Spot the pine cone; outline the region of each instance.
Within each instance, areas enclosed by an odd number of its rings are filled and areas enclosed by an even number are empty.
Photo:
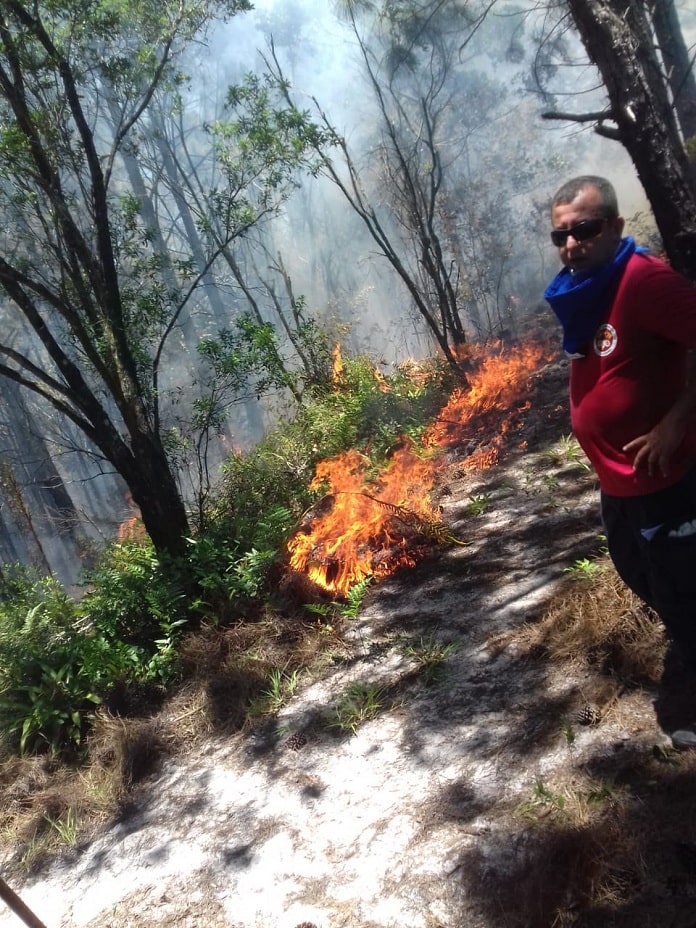
[[[576,715],[576,719],[579,724],[586,726],[597,725],[601,719],[601,713],[598,707],[595,705],[587,703],[581,708]]]
[[[285,742],[285,746],[290,750],[297,751],[306,745],[307,741],[307,737],[301,730],[290,734]],[[297,927],[301,928],[301,926]]]

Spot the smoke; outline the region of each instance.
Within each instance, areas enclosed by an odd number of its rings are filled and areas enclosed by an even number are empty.
[[[590,125],[542,122],[540,112],[549,106],[531,75],[539,67],[555,106],[579,111],[600,108],[605,96],[596,72],[587,62],[579,40],[566,32],[552,35],[546,63],[538,47],[549,22],[545,12],[519,14],[519,4],[499,3],[468,44],[463,43],[449,79],[451,118],[439,142],[449,191],[447,207],[452,215],[449,231],[457,240],[451,257],[471,312],[469,337],[485,339],[501,328],[515,328],[510,306],[532,307],[558,259],[547,237],[548,202],[560,182],[579,173],[603,173],[616,183],[625,216],[645,215],[648,206],[631,162],[621,145],[594,134]],[[421,321],[412,311],[409,296],[346,203],[330,183],[320,180],[305,181],[272,231],[273,248],[281,252],[296,289],[305,296],[310,309],[326,319],[349,326],[349,348],[381,354],[391,363],[432,350]],[[237,17],[213,36],[213,47],[232,72],[245,68],[263,70],[271,41],[299,105],[315,113],[315,100],[347,142],[367,192],[391,235],[400,235],[377,162],[385,129],[353,30],[335,14],[335,4],[305,0],[261,0],[252,14]],[[357,19],[378,72],[380,49],[369,37],[373,22]],[[403,91],[415,95],[422,90],[415,79]]]
[[[531,15],[511,16],[512,4],[501,3],[468,43],[443,29],[442,42],[452,42],[457,51],[438,99],[438,146],[444,177],[438,228],[465,311],[469,338],[483,340],[516,329],[523,314],[536,306],[549,274],[554,272],[558,257],[548,241],[548,204],[553,190],[567,177],[587,172],[605,174],[615,181],[626,217],[647,209],[644,196],[624,148],[575,125],[542,122],[539,112],[549,106],[530,77],[544,23]],[[200,46],[184,64],[190,76],[184,116],[188,127],[199,127],[222,112],[227,87],[251,71],[262,75],[272,47],[292,87],[293,100],[318,118],[317,104],[345,140],[369,201],[416,277],[421,271],[422,255],[409,234],[384,166],[385,124],[354,32],[326,0],[256,0],[255,9],[211,30],[207,47]],[[235,246],[263,315],[273,319],[267,288],[270,284],[281,298],[286,281],[277,270],[281,265],[296,297],[303,296],[307,310],[352,351],[382,358],[387,365],[433,352],[433,345],[406,289],[335,185],[325,178],[303,178],[281,213],[255,240],[251,235]],[[108,531],[107,520],[117,521],[124,508],[121,484],[71,455],[57,458],[55,468],[77,514],[90,513],[83,532],[95,539]],[[561,59],[585,61],[579,43],[568,36],[546,63],[547,87],[563,105],[594,108],[604,99],[595,73],[587,64],[559,67]],[[221,320],[200,307],[189,319],[191,333],[172,338],[166,369],[168,384],[183,407],[193,401],[187,391],[195,371],[192,340],[215,330]],[[413,45],[414,71],[397,74],[403,112],[391,101],[387,113],[403,127],[419,113],[418,100],[428,85],[427,56],[420,45]],[[227,438],[236,445],[256,436],[270,420],[268,412],[251,401],[233,412]],[[223,320],[243,310],[246,298],[233,278],[217,280],[225,297]],[[374,41],[369,21],[357,20],[385,92],[391,85],[379,62],[385,48]],[[24,426],[15,419],[9,425],[20,435]],[[60,558],[59,574],[64,575],[66,558]]]

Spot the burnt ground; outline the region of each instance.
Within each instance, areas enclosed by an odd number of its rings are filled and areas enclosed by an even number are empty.
[[[565,364],[554,362],[528,382],[529,407],[516,413],[498,464],[485,471],[469,471],[466,456],[452,449],[437,489],[444,522],[457,542],[436,546],[419,565],[371,587],[328,674],[301,680],[294,695],[269,722],[227,737],[216,736],[167,757],[119,818],[92,841],[15,887],[48,928],[141,928],[161,925],[202,928],[547,928],[566,925],[683,928],[696,925],[696,812],[692,811],[696,771],[691,753],[674,753],[662,727],[685,723],[667,685],[657,677],[626,674],[572,654],[554,659],[525,633],[544,621],[552,602],[574,582],[568,568],[596,557],[601,547],[594,478],[561,438],[568,433]],[[3,908],[0,927],[19,925],[16,916]]]

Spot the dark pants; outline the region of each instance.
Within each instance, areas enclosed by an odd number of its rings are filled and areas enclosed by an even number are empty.
[[[675,485],[657,493],[639,497],[615,497],[602,493],[601,498],[602,519],[607,537],[609,552],[618,573],[629,588],[655,610],[662,620],[669,635],[684,653],[685,658],[696,664],[696,467]]]

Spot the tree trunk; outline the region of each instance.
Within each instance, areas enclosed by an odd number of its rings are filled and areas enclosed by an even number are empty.
[[[648,0],[652,21],[663,62],[664,71],[667,77],[679,123],[685,140],[696,136],[696,77],[673,0]]]
[[[645,7],[625,0],[568,0],[568,7],[590,58],[597,65],[606,87],[620,138],[632,159],[653,211],[668,257],[675,268],[696,282],[696,201],[689,179],[689,166],[672,108],[668,90],[654,46]]]
[[[187,512],[165,451],[157,435],[142,430],[136,435],[131,432],[132,449],[113,431],[105,430],[93,437],[103,454],[111,461],[126,484],[140,512],[144,526],[157,552],[174,557],[183,556],[187,547],[186,539],[190,532]]]

